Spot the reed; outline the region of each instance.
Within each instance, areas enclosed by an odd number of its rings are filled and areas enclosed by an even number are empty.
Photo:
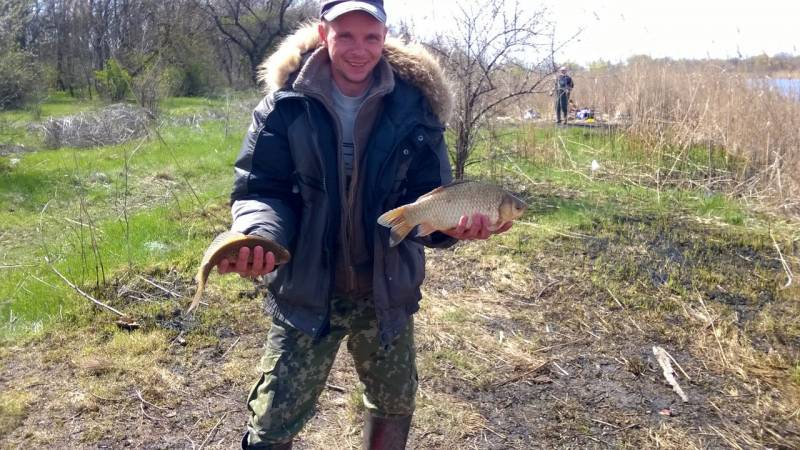
[[[791,212],[800,212],[800,99],[788,97],[771,88],[763,75],[748,73],[710,63],[703,63],[636,58],[625,65],[575,73],[576,87],[572,97],[578,107],[588,106],[600,112],[602,117],[625,128],[629,137],[639,141],[655,155],[667,151],[681,155],[693,149],[706,149],[711,157],[713,152],[723,150],[732,181],[729,192],[754,197]]]

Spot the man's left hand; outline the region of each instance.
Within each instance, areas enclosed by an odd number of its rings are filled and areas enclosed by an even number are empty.
[[[492,231],[489,228],[491,224],[488,216],[478,213],[474,213],[471,218],[465,215],[461,217],[457,227],[447,230],[441,232],[460,240],[484,240],[495,234],[503,233],[512,227],[513,222],[506,222],[496,230]]]

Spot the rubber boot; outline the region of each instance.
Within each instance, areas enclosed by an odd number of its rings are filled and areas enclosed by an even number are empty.
[[[246,432],[242,439],[241,446],[242,450],[292,450],[292,441],[286,443],[270,444],[259,444],[252,446],[249,445],[248,436],[250,435]]]
[[[378,417],[368,413],[365,422],[363,439],[363,450],[405,450],[407,439],[411,424],[412,416],[396,416],[388,418]]]

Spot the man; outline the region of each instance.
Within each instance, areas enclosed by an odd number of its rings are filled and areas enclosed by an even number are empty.
[[[567,73],[567,68],[563,66],[559,68],[559,74],[556,80],[556,84],[554,92],[556,98],[555,103],[557,123],[562,123],[562,113],[564,118],[563,124],[567,122],[568,114],[568,108],[570,93],[574,86],[573,81]]]
[[[424,247],[448,247],[460,239],[487,239],[490,235],[487,216],[462,217],[458,228],[389,246],[389,230],[376,224],[379,214],[410,201],[451,180],[443,127],[451,103],[442,72],[431,56],[419,47],[405,47],[398,41],[386,42],[386,18],[382,0],[346,1],[322,1],[319,23],[296,31],[262,66],[261,77],[270,90],[257,107],[235,166],[235,181],[232,196],[233,230],[274,240],[292,251],[292,261],[275,269],[274,255],[258,247],[241,251],[236,261],[221,260],[218,271],[246,276],[268,275],[267,309],[273,317],[265,352],[258,367],[261,373],[246,402],[251,415],[242,445],[244,449],[290,449],[293,438],[311,417],[343,337],[348,337],[347,345],[364,388],[365,421],[364,447],[372,449],[404,449],[414,408],[417,381],[412,313],[417,312],[424,272]]]

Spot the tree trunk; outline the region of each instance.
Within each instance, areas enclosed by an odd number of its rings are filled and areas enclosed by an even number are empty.
[[[465,168],[469,154],[470,140],[469,131],[463,125],[459,125],[457,132],[458,134],[456,143],[455,164],[455,171],[454,176],[457,181],[463,179],[465,172]]]

